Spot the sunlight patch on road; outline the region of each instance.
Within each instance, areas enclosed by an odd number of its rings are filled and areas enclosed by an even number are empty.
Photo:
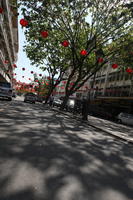
[[[24,162],[19,162],[13,170],[12,172],[12,176],[10,176],[10,178],[8,182],[8,184],[5,190],[5,196],[9,197],[8,196],[13,194],[19,192],[29,189],[33,191],[34,195],[39,198],[39,197],[44,196],[44,193],[46,193],[45,186],[43,178],[43,173],[32,166],[28,163]]]
[[[125,195],[118,191],[114,189],[110,188],[106,188],[106,187],[105,185],[105,189],[102,190],[97,192],[97,190],[94,195],[94,199],[107,200],[129,200]]]

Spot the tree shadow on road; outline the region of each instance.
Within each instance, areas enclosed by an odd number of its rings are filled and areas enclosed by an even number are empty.
[[[114,199],[119,200],[131,200],[133,197],[133,149],[132,145],[128,145],[110,136],[91,127],[86,124],[59,113],[51,111],[44,107],[39,105],[30,105],[23,107],[19,104],[16,104],[17,107],[11,106],[9,110],[0,117],[0,200],[73,200],[110,200]]]

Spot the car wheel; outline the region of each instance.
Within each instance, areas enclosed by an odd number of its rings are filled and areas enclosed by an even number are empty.
[[[7,99],[10,101],[12,101],[12,98],[10,97]]]

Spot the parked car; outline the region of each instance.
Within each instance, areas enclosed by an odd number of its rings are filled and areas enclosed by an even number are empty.
[[[133,114],[130,114],[121,112],[117,117],[117,121],[120,123],[127,124],[128,125],[132,125],[133,127]]]
[[[41,96],[37,96],[36,99],[36,101],[42,103],[43,102],[43,98]]]
[[[28,102],[35,103],[36,101],[36,95],[33,93],[28,93],[26,94],[25,94],[24,98],[24,102]]]
[[[2,98],[7,99],[11,101],[12,99],[12,93],[13,89],[12,88],[11,83],[5,82],[0,82],[0,98]]]
[[[63,101],[59,98],[57,98],[55,97],[53,101],[53,106],[55,106],[60,107]]]

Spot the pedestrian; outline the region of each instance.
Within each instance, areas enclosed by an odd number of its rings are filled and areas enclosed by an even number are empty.
[[[52,94],[49,99],[49,104],[51,108],[53,106],[54,96]]]
[[[88,115],[89,101],[87,98],[83,97],[82,104],[82,120],[83,120],[87,121],[88,119],[87,120]]]

